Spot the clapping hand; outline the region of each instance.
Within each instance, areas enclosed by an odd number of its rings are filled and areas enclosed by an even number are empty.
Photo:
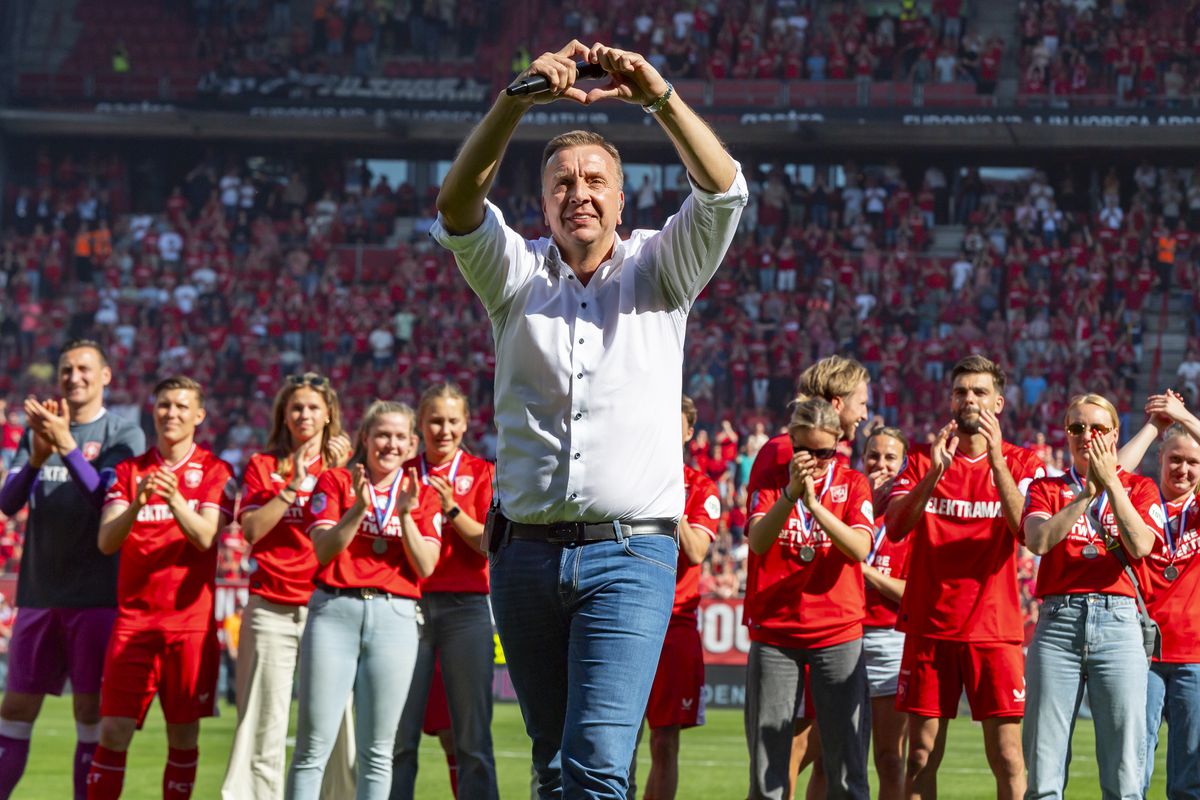
[[[1087,444],[1088,461],[1087,480],[1094,490],[1093,494],[1103,490],[1113,490],[1119,487],[1117,475],[1117,453],[1115,432],[1099,435],[1093,432]]]
[[[938,432],[931,446],[930,454],[933,467],[941,474],[945,473],[951,465],[959,443],[959,438],[957,434],[957,424],[954,420],[938,431]]]

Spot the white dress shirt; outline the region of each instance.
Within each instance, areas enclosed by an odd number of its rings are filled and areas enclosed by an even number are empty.
[[[499,434],[497,453],[497,494],[505,517],[523,523],[681,517],[684,505],[680,404],[686,316],[698,294],[716,271],[732,239],[748,194],[741,168],[728,191],[712,195],[696,187],[661,231],[635,230],[627,240],[616,243],[611,259],[601,264],[586,286],[580,283],[550,238],[526,240],[506,225],[499,209],[488,201],[480,227],[459,237],[446,232],[440,215],[429,235],[453,253],[462,273],[487,310],[492,323],[496,349],[495,418]]]

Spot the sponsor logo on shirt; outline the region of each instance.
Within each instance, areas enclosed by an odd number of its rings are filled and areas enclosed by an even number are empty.
[[[101,449],[101,443],[96,441],[89,441],[84,443],[81,449],[82,454],[86,460],[91,461],[95,460],[100,455]]]
[[[845,503],[848,495],[848,488],[845,484],[833,486],[831,489],[831,499],[833,503]]]
[[[1003,515],[1000,501],[972,501],[949,498],[931,498],[926,504],[926,512],[940,516],[962,519],[984,519],[999,518]]]
[[[197,488],[200,484],[203,478],[203,471],[199,469],[189,469],[185,471],[184,477],[185,483],[188,488]]]
[[[66,466],[43,466],[38,476],[41,482],[46,483],[46,482],[61,483],[69,480],[69,474]]]
[[[473,476],[467,475],[455,477],[454,489],[455,493],[460,495],[465,494],[470,491],[474,481]]]
[[[137,521],[142,522],[158,522],[167,521],[173,519],[173,515],[169,506],[164,503],[159,504],[147,505],[140,508],[137,515]],[[193,498],[187,501],[188,508],[194,511],[198,510],[199,501]]]

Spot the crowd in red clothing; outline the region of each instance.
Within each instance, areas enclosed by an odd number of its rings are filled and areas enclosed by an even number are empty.
[[[647,56],[661,73],[677,79],[767,79],[829,81],[865,80],[938,82],[975,81],[981,93],[994,91],[1004,44],[998,40],[985,41],[970,31],[963,0],[935,0],[927,5],[904,1],[896,10],[885,4],[869,10],[860,2],[807,3],[783,0],[767,3],[641,3],[631,15],[628,7],[589,0],[544,4],[537,47],[557,47],[556,42],[574,37],[584,41],[617,41]]]
[[[1200,218],[1200,175],[1144,164],[1132,174],[1097,175],[1098,195],[1083,193],[1066,177],[1054,183],[1038,172],[1016,180],[984,180],[976,170],[948,177],[936,164],[911,179],[895,163],[869,168],[848,164],[811,176],[776,164],[750,170],[752,201],[728,258],[690,316],[684,386],[701,412],[694,465],[718,480],[729,515],[716,549],[713,591],[736,592],[721,559],[737,561],[745,515],[739,470],[748,470],[754,440],[777,429],[802,366],[836,351],[853,355],[869,367],[876,413],[919,438],[941,423],[945,372],[960,355],[976,350],[992,354],[1010,373],[1006,427],[1013,439],[1042,447],[1048,460],[1062,447],[1057,425],[1066,398],[1086,385],[1113,397],[1124,415],[1141,405],[1131,392],[1146,359],[1140,338],[1145,296],[1157,284],[1195,295],[1194,229]],[[51,392],[55,349],[65,337],[91,336],[105,343],[115,366],[108,407],[134,419],[145,413],[145,388],[159,375],[187,371],[210,389],[210,413],[200,436],[239,469],[264,438],[273,392],[285,373],[315,367],[339,388],[350,421],[377,395],[414,401],[421,388],[444,378],[463,385],[475,410],[473,451],[492,455],[491,390],[494,359],[486,317],[448,257],[419,237],[362,254],[344,244],[383,240],[399,217],[427,226],[429,199],[411,188],[309,165],[274,175],[255,173],[236,161],[214,158],[198,164],[153,217],[124,214],[128,184],[119,159],[40,154],[28,179],[9,199],[13,211],[0,253],[0,275],[12,310],[0,319],[0,397]],[[496,196],[508,219],[527,235],[539,235],[542,221],[532,197]],[[959,220],[967,232],[957,258],[925,253],[933,224]],[[637,205],[640,224],[657,224],[679,203],[679,192],[664,186]],[[88,216],[111,223],[111,245],[81,257],[77,241]]]
[[[1175,107],[1200,92],[1200,3],[1157,0],[1135,3],[1118,0],[1096,3],[1074,3],[1061,0],[1023,0],[1019,14],[1021,49],[1021,92],[1026,98],[1046,96],[1063,103],[1091,100],[1106,104],[1160,103]]]

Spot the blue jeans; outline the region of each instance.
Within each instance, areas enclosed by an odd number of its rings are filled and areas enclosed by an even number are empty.
[[[1027,800],[1038,798],[1062,798],[1071,757],[1070,744],[1078,709],[1085,689],[1093,715],[1101,791],[1105,800],[1120,798],[1134,800],[1142,796],[1148,662],[1143,646],[1136,601],[1132,598],[1097,594],[1047,596],[1026,661],[1027,700],[1023,734],[1023,748],[1028,771]]]
[[[492,710],[492,682],[494,655],[493,628],[487,594],[460,592],[427,592],[420,602],[423,618],[415,670],[397,734],[393,767],[391,800],[410,800],[414,795],[423,722],[436,662],[440,660],[455,744],[459,797],[496,800],[498,792],[491,734]]]
[[[491,558],[492,604],[510,675],[533,746],[532,755],[542,800],[626,797],[629,765],[649,695],[673,603],[678,543],[669,536],[641,535],[621,540],[568,546],[513,539]]]
[[[320,792],[324,770],[335,740],[351,691],[355,702],[355,733],[357,748],[357,800],[387,800],[390,790],[394,739],[411,680],[418,647],[416,600],[379,596],[369,599],[333,595],[317,588],[309,603],[309,616],[301,643],[296,747],[289,775],[287,797],[296,800],[316,800]]]
[[[1148,791],[1154,767],[1154,754],[1158,742],[1160,723],[1165,720],[1168,726],[1168,736],[1166,761],[1167,773],[1166,797],[1170,800],[1200,800],[1200,663],[1163,663],[1152,663],[1149,677],[1147,699],[1147,739],[1145,755],[1144,791]]]

